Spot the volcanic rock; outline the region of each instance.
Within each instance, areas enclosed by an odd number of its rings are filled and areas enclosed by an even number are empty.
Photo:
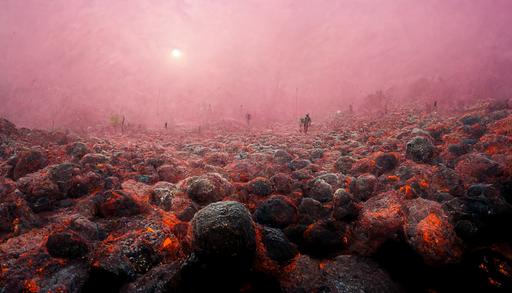
[[[358,216],[360,208],[356,205],[355,200],[353,195],[343,189],[339,189],[334,193],[333,202],[333,208],[332,215],[334,219],[341,221],[350,221],[354,219]]]
[[[356,223],[353,233],[353,239],[351,245],[351,250],[364,255],[369,255],[373,253],[386,241],[394,239],[399,239],[403,233],[403,229],[405,222],[404,212],[405,212],[398,194],[393,191],[380,194],[363,203],[361,208],[360,215]]]
[[[138,214],[142,212],[142,207],[136,202],[131,194],[121,190],[110,190],[98,195],[96,199],[97,208],[99,216],[104,217],[117,217],[130,216]]]
[[[235,259],[248,261],[253,257],[256,248],[255,231],[254,224],[248,210],[240,203],[232,201],[211,203],[196,213],[192,221],[192,233],[193,237],[192,242],[194,251],[201,259],[222,261],[224,259]]]
[[[91,240],[101,240],[105,238],[106,234],[103,228],[98,224],[82,216],[76,216],[72,221],[69,228],[77,233],[86,239]]]
[[[6,119],[2,118],[0,118],[0,134],[7,136],[11,136],[17,133],[16,125]]]
[[[262,240],[266,251],[266,255],[271,259],[281,264],[289,262],[293,258],[298,254],[297,248],[294,244],[290,242],[282,231],[278,229],[266,227],[262,227],[261,231],[262,235]]]
[[[318,220],[326,218],[330,214],[330,210],[322,205],[323,204],[311,198],[303,198],[298,208],[299,214],[299,223],[308,225]]]
[[[19,179],[16,183],[19,190],[24,193],[26,199],[32,209],[36,212],[38,212],[51,209],[53,204],[58,200],[59,200],[65,197],[61,192],[58,185],[52,181],[46,172],[35,172]]]
[[[214,173],[209,173],[201,176],[189,178],[185,180],[187,185],[186,190],[189,197],[198,204],[203,205],[222,200],[226,196],[230,195],[233,189],[231,183],[224,178],[220,174]]]
[[[177,187],[174,184],[166,182],[157,182],[153,187],[150,196],[150,203],[160,207],[168,212],[172,206],[172,202],[175,195],[178,191]]]
[[[346,247],[347,240],[346,237],[347,228],[345,224],[337,222],[332,219],[327,219],[315,223],[309,226],[304,232],[304,244],[303,242],[304,250],[308,253],[317,256],[327,256],[332,253],[335,253]]]
[[[272,187],[275,192],[283,194],[287,194],[291,192],[292,190],[292,180],[290,176],[284,173],[277,173],[270,178],[271,184],[272,182]]]
[[[371,197],[375,191],[377,187],[377,180],[375,176],[370,174],[363,174],[356,178],[356,180],[352,181],[350,185],[350,189],[351,193],[355,195],[356,198],[360,201],[365,201]]]
[[[406,148],[406,156],[411,159],[415,162],[422,163],[430,163],[436,154],[436,147],[432,144],[431,140],[425,137],[417,136],[411,140],[407,143]]]
[[[312,164],[311,163],[309,160],[303,159],[295,159],[288,163],[288,167],[293,171],[299,170],[307,167]]]
[[[48,162],[48,158],[45,154],[38,150],[30,150],[22,151],[16,155],[13,159],[9,160],[9,165],[10,163],[14,167],[12,171],[12,179],[16,180],[28,174],[39,170],[47,166]]]
[[[475,116],[470,115],[463,117],[460,121],[465,125],[473,125],[478,123],[482,120],[481,119],[479,116]]]
[[[80,159],[85,155],[90,152],[90,151],[86,144],[85,144],[81,142],[76,142],[66,146],[66,150],[67,154],[73,157],[73,158]]]
[[[351,169],[352,169],[352,165],[357,161],[355,159],[349,156],[342,156],[336,160],[334,167],[335,165],[335,170],[344,174],[349,174]]]
[[[61,163],[63,164],[54,165],[50,166],[48,171],[51,179],[54,182],[59,186],[59,189],[62,194],[67,194],[74,185],[73,178],[78,175],[81,171],[80,166],[70,163]]]
[[[266,200],[258,206],[254,214],[255,221],[261,224],[276,228],[283,228],[287,226],[296,222],[298,218],[297,209],[294,204],[290,202],[287,198],[281,195],[276,195]]]
[[[402,292],[401,288],[392,281],[386,272],[370,259],[356,256],[345,255],[336,257],[331,261],[320,261],[312,259],[305,255],[301,255],[293,266],[290,264],[290,270],[284,270],[281,282],[281,288],[283,292],[380,292]]]
[[[119,178],[114,176],[110,176],[110,177],[105,178],[104,187],[108,190],[120,189],[121,187],[121,182]]]
[[[20,195],[16,193],[9,193],[11,194],[0,196],[0,234],[9,233],[19,234],[38,226],[40,224],[40,220],[32,211]]]
[[[445,264],[458,261],[461,253],[460,240],[457,236],[446,214],[439,203],[419,198],[406,201],[406,206],[407,222],[405,227],[408,242],[423,258],[426,263],[433,264]]]
[[[399,163],[396,155],[389,153],[382,153],[376,157],[375,162],[376,166],[377,174],[378,175],[391,171],[397,167],[398,163]]]
[[[374,173],[375,173],[376,168],[376,164],[374,160],[369,158],[364,158],[357,160],[352,166],[350,172],[353,176],[358,176],[362,174],[369,173],[373,174]]]
[[[285,164],[293,160],[293,158],[289,153],[284,150],[276,150],[273,156],[274,163],[275,162],[279,164]]]
[[[82,166],[99,164],[108,162],[109,160],[110,159],[106,156],[101,154],[95,153],[90,153],[85,155],[81,158],[80,163]]]
[[[320,148],[316,148],[312,150],[310,154],[311,161],[313,161],[313,162],[321,159],[324,155],[325,150]]]
[[[494,186],[489,184],[476,184],[469,187],[465,196],[456,198],[443,203],[443,208],[450,216],[452,223],[455,223],[455,227],[458,235],[468,241],[472,241],[479,238],[490,239],[496,238],[501,239],[505,235],[501,232],[506,229],[507,224],[512,218],[512,206],[505,200]]]
[[[177,284],[177,280],[179,280],[181,264],[180,262],[170,262],[172,263],[163,264],[155,267],[150,270],[145,274],[133,282],[129,284],[126,288],[122,288],[124,293],[131,293],[162,292],[172,292],[172,289],[176,288]]]
[[[50,255],[54,257],[63,258],[71,258],[69,259],[78,258],[83,256],[88,253],[88,248],[84,240],[78,235],[71,232],[59,232],[50,235],[46,243],[46,247]]]
[[[476,153],[472,153],[465,156],[457,163],[455,167],[455,171],[462,176],[464,176],[469,180],[473,182],[484,182],[488,181],[492,182],[497,177],[501,176],[503,173],[503,169],[498,163],[491,159],[487,156],[483,154]]]
[[[310,197],[320,202],[327,202],[332,200],[333,192],[333,187],[325,180],[321,178],[317,178],[309,182],[308,186],[305,192],[305,196]]]
[[[254,194],[260,196],[266,196],[271,194],[272,192],[272,184],[268,179],[261,177],[259,177],[252,180],[248,183],[247,189],[249,193]]]

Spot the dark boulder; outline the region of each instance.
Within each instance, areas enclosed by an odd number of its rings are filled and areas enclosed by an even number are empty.
[[[370,158],[362,158],[358,160],[352,165],[350,172],[353,176],[358,176],[362,174],[369,173],[373,174],[376,173],[376,164],[374,160]]]
[[[13,123],[4,118],[0,118],[0,135],[11,136],[16,134],[17,132],[16,125]]]
[[[183,179],[186,173],[183,167],[173,165],[165,164],[164,164],[160,166],[156,170],[158,174],[159,180],[173,183],[177,183],[179,181]]]
[[[310,198],[303,198],[298,208],[299,214],[299,223],[307,225],[329,216],[330,210],[322,205],[323,204],[314,199]]]
[[[356,292],[379,293],[387,293],[402,292],[402,290],[378,264],[367,258],[357,256],[343,255],[330,260],[325,261],[315,260],[306,255],[301,255],[293,266],[290,266],[289,270],[285,270],[281,279],[281,291],[286,293],[289,292],[337,292],[341,293]]]
[[[124,288],[122,292],[127,293],[144,293],[151,292],[155,293],[162,292],[172,292],[173,289],[176,288],[178,282],[180,278],[180,270],[181,266],[180,262],[172,262],[157,266],[153,268],[133,282],[129,284]]]
[[[120,189],[121,187],[121,182],[119,178],[114,176],[110,176],[106,178],[105,179],[104,184],[104,188],[108,190]]]
[[[269,258],[281,264],[286,263],[295,257],[298,253],[297,247],[292,243],[290,242],[282,231],[278,229],[266,227],[262,227],[261,231],[262,237],[262,241],[265,247],[266,254]]]
[[[18,188],[25,196],[25,198],[31,208],[36,212],[50,210],[55,202],[65,197],[60,190],[58,185],[50,179],[47,173],[43,172],[35,172],[21,178],[16,183]]]
[[[288,163],[288,167],[293,171],[299,170],[307,167],[312,164],[311,163],[309,160],[303,159],[296,159]]]
[[[350,189],[351,193],[355,195],[356,199],[359,201],[365,201],[369,199],[374,193],[377,187],[377,179],[374,175],[368,174],[364,174],[359,176],[354,180],[350,184]]]
[[[460,119],[461,123],[463,123],[465,125],[473,125],[481,122],[481,117],[472,115],[468,115]]]
[[[390,191],[376,196],[363,203],[357,220],[354,227],[351,245],[351,250],[359,254],[366,255],[370,255],[376,252],[384,242],[391,240],[396,240],[402,238],[405,222],[403,205],[399,195],[395,191]]]
[[[448,147],[448,151],[453,155],[457,157],[466,154],[471,151],[471,146],[466,144],[450,144]]]
[[[171,210],[173,199],[178,191],[177,187],[174,184],[166,182],[157,182],[153,187],[150,194],[150,203],[159,207],[167,211]]]
[[[103,240],[106,236],[106,232],[99,224],[92,221],[83,216],[76,216],[72,221],[69,228],[77,233],[86,239],[91,240]]]
[[[215,173],[208,173],[202,176],[194,177],[185,180],[187,185],[186,190],[187,195],[195,202],[201,205],[203,205],[222,200],[226,196],[230,195],[233,189],[232,184],[219,174]]]
[[[338,158],[334,165],[336,171],[340,172],[344,174],[349,174],[351,170],[353,165],[356,161],[355,159],[349,156],[340,156],[342,157]]]
[[[280,195],[276,195],[266,200],[258,206],[254,214],[255,221],[261,224],[276,228],[283,228],[287,226],[296,222],[298,217],[297,214],[297,209],[294,204],[289,201],[286,197]]]
[[[46,272],[48,275],[38,283],[40,291],[38,292],[83,292],[81,290],[84,284],[88,277],[89,272],[89,268],[87,263],[83,262],[71,262],[63,267],[56,266]]]
[[[320,148],[316,148],[312,150],[310,154],[311,161],[316,161],[322,159],[324,155],[325,150]]]
[[[248,261],[254,256],[256,245],[254,224],[248,210],[240,203],[232,201],[211,203],[196,213],[192,221],[192,243],[194,252],[203,260],[208,261],[236,259],[242,261]]]
[[[455,171],[460,175],[464,177],[468,180],[472,182],[483,182],[488,181],[493,182],[497,178],[503,175],[504,171],[501,165],[487,156],[483,154],[477,153],[472,153],[460,158],[455,167]]]
[[[81,170],[80,166],[72,163],[63,163],[56,165],[50,166],[48,171],[51,180],[57,184],[62,194],[66,194],[75,186],[74,177],[80,174]]]
[[[88,153],[90,152],[90,151],[86,144],[85,144],[81,142],[76,142],[66,146],[66,153],[74,158],[79,159],[80,159]]]
[[[208,164],[216,166],[223,167],[227,165],[230,161],[230,155],[224,152],[216,152],[208,154],[205,158],[205,162]]]
[[[48,162],[47,156],[42,152],[38,150],[27,150],[19,152],[13,159],[9,160],[9,164],[13,166],[12,173],[12,179],[16,180],[26,175],[37,171],[47,166]]]
[[[39,218],[31,210],[24,199],[17,193],[11,193],[0,197],[0,235],[6,233],[12,233],[16,235],[20,234],[38,226],[41,222]]]
[[[509,235],[502,232],[507,229],[507,225],[512,219],[512,207],[501,195],[498,189],[489,184],[476,184],[469,187],[465,196],[452,199],[443,203],[443,208],[450,216],[451,222],[455,224],[455,229],[458,235],[466,241],[476,241],[479,239],[510,239]]]
[[[257,177],[250,181],[247,185],[247,191],[252,194],[254,194],[260,196],[266,196],[271,194],[272,192],[272,183],[267,179],[263,177]]]
[[[273,161],[279,164],[285,164],[293,160],[293,158],[289,153],[284,150],[276,150],[273,156]]]
[[[46,243],[46,247],[49,254],[54,257],[63,258],[68,258],[70,259],[79,258],[87,254],[88,250],[87,244],[85,242],[79,235],[71,232],[58,232],[50,235]]]
[[[335,221],[332,219],[327,219],[315,223],[311,225],[305,230],[303,247],[306,252],[312,255],[319,256],[328,256],[333,253],[337,253],[346,247],[347,239],[345,234],[347,231],[347,226],[343,223]]]
[[[333,208],[332,215],[334,219],[341,221],[351,221],[357,218],[359,212],[359,208],[354,197],[351,193],[347,192],[343,189],[338,189],[335,193],[333,199]]]
[[[80,163],[83,166],[100,164],[109,162],[109,158],[106,156],[101,154],[95,153],[88,153],[81,158]]]
[[[435,265],[454,263],[458,261],[461,255],[461,243],[455,232],[454,228],[449,220],[448,215],[442,208],[441,204],[434,201],[427,200],[420,198],[405,201],[405,208],[406,220],[405,230],[408,244],[423,258],[426,264]]]
[[[177,241],[175,235],[158,223],[150,224],[151,231],[138,229],[126,233],[117,237],[109,238],[99,243],[91,256],[91,268],[89,278],[84,286],[83,291],[88,292],[119,292],[122,286],[140,276],[145,274],[160,263],[164,254],[170,249],[165,245],[171,245]],[[174,253],[179,253],[179,247],[173,247]],[[168,242],[172,244],[165,244]]]
[[[271,184],[272,182],[272,187],[275,192],[283,194],[287,194],[291,192],[292,190],[292,180],[290,176],[284,173],[277,173],[270,178]]]
[[[110,190],[98,195],[96,199],[97,208],[99,216],[107,218],[112,217],[116,217],[131,216],[139,214],[143,211],[142,207],[136,202],[131,194],[122,190]]]
[[[432,161],[436,154],[436,149],[429,138],[420,136],[417,136],[412,139],[406,144],[406,154],[407,158],[411,159],[415,162],[420,163],[428,163]]]
[[[397,167],[399,162],[397,156],[393,154],[389,153],[382,153],[377,156],[375,160],[377,175],[392,171],[393,170]]]
[[[325,180],[321,178],[317,178],[311,181],[310,181],[305,191],[305,195],[306,197],[310,197],[320,202],[328,202],[332,200],[333,192],[333,187]]]

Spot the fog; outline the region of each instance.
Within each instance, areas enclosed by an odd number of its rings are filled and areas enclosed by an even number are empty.
[[[0,0],[0,114],[21,126],[46,128],[96,125],[107,122],[112,115],[123,115],[131,123],[157,127],[165,123],[198,123],[205,119],[241,119],[246,112],[251,113],[257,122],[289,122],[308,111],[314,119],[338,110],[344,110],[352,103],[357,110],[364,110],[367,96],[381,89],[391,104],[433,99],[445,104],[458,100],[492,97],[509,98],[512,92],[512,1],[504,0],[363,1],[299,0],[148,0],[144,1],[110,0]],[[172,49],[178,49],[181,54],[173,55]]]

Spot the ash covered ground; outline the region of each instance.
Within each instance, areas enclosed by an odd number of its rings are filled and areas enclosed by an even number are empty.
[[[385,114],[371,116],[345,113],[330,121],[313,124],[308,135],[298,132],[296,125],[277,125],[271,128],[238,129],[220,124],[207,129],[152,131],[127,128],[124,132],[91,129],[85,134],[19,128],[5,119],[0,121],[0,292],[368,292],[503,292],[512,290],[512,136],[512,112],[507,102],[473,103],[460,111],[423,112],[414,107],[391,109]]]

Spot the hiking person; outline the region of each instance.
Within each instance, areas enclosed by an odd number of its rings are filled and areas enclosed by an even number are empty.
[[[308,112],[304,118],[303,117],[304,121],[303,119],[304,133],[306,133],[307,134],[309,127],[310,126],[312,121],[309,115],[309,114]]]
[[[247,127],[250,127],[250,122],[252,118],[252,115],[249,113],[246,114],[246,119]]]

